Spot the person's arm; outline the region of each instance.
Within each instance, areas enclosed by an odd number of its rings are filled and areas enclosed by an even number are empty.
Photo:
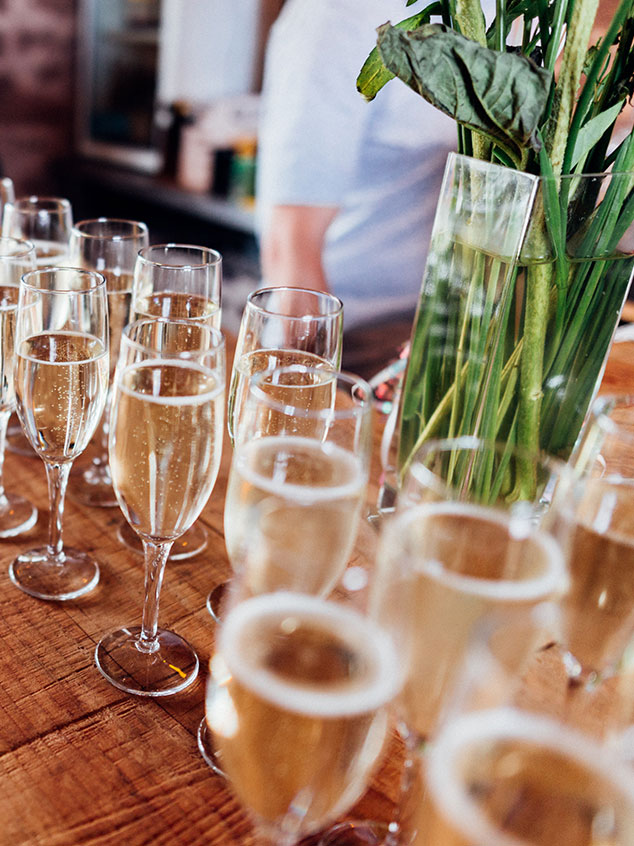
[[[261,245],[261,266],[263,279],[266,285],[301,287],[325,291],[329,289],[322,262],[322,253],[327,229],[337,213],[337,207],[297,205],[279,205],[272,208],[268,227],[262,238]]]

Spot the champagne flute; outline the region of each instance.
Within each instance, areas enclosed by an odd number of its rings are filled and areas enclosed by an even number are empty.
[[[69,263],[68,245],[73,221],[71,203],[65,198],[32,195],[7,202],[3,207],[2,226],[2,234],[6,237],[28,240],[35,245],[36,267],[62,266]],[[22,455],[33,456],[33,452],[18,422],[8,425],[7,446],[10,451]]]
[[[363,600],[357,594],[355,604],[337,595],[326,598],[290,590],[279,590],[254,596],[250,584],[243,582],[247,567],[237,575],[229,589],[227,612],[219,625],[206,696],[206,720],[234,792],[252,815],[256,827],[269,842],[288,846],[325,827],[355,803],[365,789],[382,752],[391,724],[391,705],[403,682],[402,644],[406,641],[403,618],[383,627],[371,614],[372,579]]]
[[[272,368],[296,365],[337,370],[341,363],[343,322],[343,305],[337,297],[323,292],[308,289],[285,287],[270,287],[253,291],[248,295],[240,326],[233,362],[228,409],[228,429],[232,446],[248,388],[249,379],[255,374]],[[208,595],[206,605],[212,616],[216,618],[226,584],[220,583]]]
[[[626,846],[634,839],[634,774],[630,766],[594,734],[584,732],[566,713],[545,712],[545,703],[527,695],[525,652],[522,640],[535,644],[535,633],[515,617],[486,621],[469,646],[434,739],[421,758],[423,780],[408,798],[412,813],[407,841],[417,846],[481,846],[577,846],[581,843]]]
[[[148,245],[148,228],[143,222],[109,218],[99,218],[77,222],[72,228],[70,238],[70,260],[73,265],[102,273],[106,277],[109,319],[110,382],[109,397],[119,352],[122,329],[130,322],[133,272],[138,251]],[[108,401],[97,434],[99,452],[92,459],[91,465],[73,480],[70,491],[73,498],[87,505],[107,507],[118,505],[114,494],[108,461],[108,425],[109,403]]]
[[[3,481],[3,472],[6,434],[9,418],[16,408],[14,377],[16,316],[17,312],[20,279],[23,274],[35,268],[35,253],[33,245],[28,241],[0,237],[0,538],[11,537],[29,530],[37,520],[37,509],[29,502],[19,495],[5,492]]]
[[[357,376],[323,367],[315,368],[297,365],[258,372],[249,381],[238,428],[225,501],[224,525],[227,553],[235,573],[241,573],[243,589],[255,595],[280,590],[291,590],[314,595],[329,596],[343,575],[355,544],[363,510],[370,467],[372,411],[372,394],[368,384]],[[199,726],[198,745],[203,758],[218,773],[218,762],[203,721]]]
[[[632,523],[634,504],[634,396],[606,396],[598,399],[593,405],[581,439],[571,459],[579,480],[577,493],[560,516],[561,521],[568,523],[572,537],[570,561],[570,588],[562,602],[564,621],[564,662],[572,683],[595,684],[615,672],[625,649],[634,634],[634,527]]]
[[[135,319],[142,317],[160,317],[197,321],[219,329],[221,321],[222,258],[218,252],[210,248],[192,245],[170,243],[146,247],[139,252],[135,266],[132,301],[132,313]],[[181,560],[195,556],[204,550],[208,541],[207,532],[202,524],[196,523],[184,534],[176,540],[170,554],[171,560]],[[142,549],[137,536],[125,522],[118,527],[117,533],[120,541],[133,551],[142,554]]]
[[[218,330],[195,322],[159,318],[138,320],[124,329],[116,375],[110,423],[109,448],[113,485],[124,516],[142,541],[145,557],[145,595],[141,626],[126,626],[102,637],[94,653],[98,670],[119,689],[142,696],[166,696],[184,689],[196,679],[199,659],[190,645],[178,634],[158,627],[159,596],[167,559],[173,542],[188,530],[200,514],[214,487],[220,463],[224,417],[225,354],[223,337]]]
[[[229,436],[233,445],[249,380],[256,372],[294,365],[310,367],[328,367],[335,370],[339,369],[342,350],[343,306],[340,300],[331,294],[303,288],[271,287],[253,291],[248,295],[239,330],[231,378],[228,419]]]
[[[65,492],[73,460],[83,452],[97,428],[105,404],[108,382],[108,331],[106,285],[104,277],[98,273],[75,268],[49,268],[27,272],[21,279],[17,317],[15,389],[19,419],[30,443],[45,464],[49,488],[50,508],[48,546],[20,553],[10,565],[9,574],[14,584],[27,593],[42,599],[66,600],[81,596],[94,588],[99,580],[98,563],[86,553],[63,546],[62,527]]]

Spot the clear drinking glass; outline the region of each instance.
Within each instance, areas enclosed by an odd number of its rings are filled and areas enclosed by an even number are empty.
[[[134,266],[139,250],[148,245],[148,228],[143,222],[108,218],[79,221],[72,229],[70,237],[70,261],[71,265],[101,272],[106,277],[109,322],[110,382],[111,387],[118,358],[122,329],[130,322]],[[98,453],[92,458],[91,465],[71,480],[70,492],[73,497],[87,505],[107,507],[117,505],[108,463],[108,427],[109,405],[108,401],[96,437],[99,447]]]
[[[249,811],[259,832],[271,843],[288,846],[326,826],[353,805],[366,788],[391,727],[391,705],[402,684],[404,664],[400,659],[405,617],[384,628],[371,615],[372,576],[368,592],[354,603],[337,595],[326,598],[290,590],[277,590],[255,596],[244,581],[245,567],[229,587],[227,610],[218,629],[206,697],[206,720],[234,792]]]
[[[570,561],[570,588],[563,600],[565,663],[572,680],[593,685],[614,672],[626,647],[634,635],[634,463],[634,396],[605,396],[595,401],[584,429],[584,433],[571,459],[571,463],[579,477],[577,492],[561,515],[561,520],[569,524],[572,537]]]
[[[0,237],[0,538],[12,537],[28,530],[36,523],[38,511],[32,504],[19,495],[5,492],[3,481],[3,471],[6,435],[9,418],[15,410],[16,405],[14,380],[16,319],[18,303],[20,278],[25,273],[35,268],[35,253],[33,245],[28,241]]]
[[[554,524],[555,513],[571,483],[570,470],[554,459],[467,437],[426,443],[415,455],[403,482],[394,519],[388,523],[380,545],[380,555],[395,568],[399,568],[416,598],[410,672],[401,703],[407,741],[411,749],[430,737],[440,708],[476,623],[492,611],[528,609],[547,600],[558,600],[567,588],[567,538],[564,526]],[[521,461],[523,478],[529,466],[540,496],[534,502],[517,498],[516,482]],[[385,593],[383,614],[400,614],[404,611]]]
[[[2,229],[2,236],[29,240],[35,245],[36,267],[49,267],[69,264],[68,246],[73,221],[71,204],[66,198],[50,197],[42,197],[33,195],[8,202],[3,206]],[[7,448],[12,452],[33,457],[33,452],[16,418],[9,423],[7,435]]]
[[[171,243],[146,247],[139,252],[135,266],[132,302],[133,319],[144,317],[163,317],[173,320],[190,320],[204,323],[219,330],[221,322],[222,256],[215,250],[202,246]],[[195,556],[204,550],[208,542],[207,531],[201,523],[195,523],[184,535],[175,541],[170,554],[170,560],[181,560]],[[133,551],[142,554],[143,550],[136,535],[127,523],[121,523],[117,532],[120,541]]]
[[[337,297],[326,293],[302,288],[272,287],[260,289],[249,294],[242,317],[233,361],[228,408],[228,430],[232,446],[250,378],[260,371],[295,365],[338,370],[341,363],[343,323],[343,305]],[[224,589],[224,582],[212,589],[207,599],[207,606],[213,616],[217,616]]]
[[[110,422],[109,449],[113,485],[124,516],[142,542],[145,555],[145,595],[141,625],[123,627],[101,638],[95,654],[98,669],[113,685],[127,692],[145,696],[164,696],[178,692],[194,682],[198,672],[198,659],[192,647],[176,633],[158,627],[159,596],[166,563],[172,544],[191,527],[200,514],[214,487],[221,458],[224,418],[225,354],[224,339],[218,330],[195,322],[157,318],[139,320],[124,329],[116,375]]]
[[[634,771],[608,745],[551,710],[552,702],[529,695],[523,640],[535,644],[535,631],[527,627],[526,620],[513,615],[503,620],[487,619],[470,644],[433,741],[422,756],[422,782],[408,798],[411,810],[407,842],[417,846],[578,846],[582,843],[626,846],[634,841]]]
[[[96,430],[104,408],[108,385],[108,330],[106,285],[104,277],[97,273],[74,268],[51,268],[31,271],[23,276],[20,285],[15,344],[16,356],[15,385],[18,415],[28,441],[45,463],[49,487],[50,509],[48,546],[20,553],[10,566],[9,573],[13,582],[25,592],[42,599],[71,599],[92,590],[99,580],[99,567],[92,557],[81,551],[64,547],[62,539],[62,521],[66,488],[73,460],[83,452]]]
[[[240,574],[242,589],[255,595],[291,589],[306,594],[328,596],[341,579],[352,553],[365,504],[371,452],[372,393],[368,384],[357,375],[297,365],[258,372],[249,380],[236,437],[225,501],[224,520],[225,546],[234,571]],[[209,765],[218,772],[218,762],[202,721],[198,736],[199,750]]]

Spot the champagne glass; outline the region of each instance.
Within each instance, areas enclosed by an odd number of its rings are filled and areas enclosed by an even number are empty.
[[[37,509],[29,502],[19,495],[5,492],[3,481],[3,471],[6,435],[9,418],[16,407],[14,379],[16,317],[17,311],[20,279],[23,274],[35,268],[35,253],[33,245],[27,241],[0,237],[0,501],[0,538],[11,537],[29,530],[37,520]]]
[[[577,494],[559,517],[569,523],[572,536],[570,563],[570,588],[562,602],[564,618],[564,661],[572,682],[596,684],[614,672],[634,632],[634,526],[631,521],[634,510],[634,396],[600,397],[593,405],[581,439],[571,459],[579,479]]]
[[[232,446],[251,375],[273,368],[296,365],[337,370],[340,366],[342,349],[343,309],[341,301],[333,295],[308,289],[284,287],[262,288],[249,294],[242,317],[233,363],[229,397],[228,430]],[[207,598],[207,607],[213,617],[217,616],[225,585],[221,583],[214,588]]]
[[[138,251],[148,245],[148,228],[143,222],[108,218],[79,221],[72,228],[70,238],[70,259],[73,265],[102,273],[106,277],[109,320],[110,393],[119,351],[122,329],[130,322],[133,272]],[[117,502],[113,489],[108,460],[108,425],[109,403],[108,401],[97,434],[99,451],[92,459],[91,465],[72,480],[70,495],[84,504],[103,507],[116,506]]]
[[[243,579],[249,568],[245,568],[235,577],[228,591],[227,610],[218,629],[215,653],[211,659],[206,701],[206,720],[233,790],[250,813],[258,830],[272,843],[288,846],[328,825],[356,802],[366,787],[380,756],[391,725],[391,705],[403,682],[402,644],[406,642],[404,624],[409,618],[393,619],[384,627],[372,615],[372,573],[368,591],[354,603],[338,594],[325,597],[284,589],[254,596],[250,585]]]
[[[2,234],[6,237],[29,240],[35,247],[37,267],[48,267],[65,265],[69,263],[68,245],[73,221],[71,203],[65,198],[32,195],[7,202],[3,207],[2,226]],[[22,455],[33,456],[33,452],[19,423],[16,421],[8,426],[7,439],[7,446],[10,451]]]
[[[251,377],[243,404],[225,499],[224,523],[226,550],[235,573],[241,573],[242,587],[255,595],[289,589],[312,595],[328,596],[342,577],[354,547],[365,502],[371,451],[372,395],[369,385],[359,377],[324,367],[293,366],[262,371]],[[207,763],[217,772],[218,764],[202,721],[197,744]]]
[[[170,243],[146,247],[139,252],[135,266],[132,302],[132,313],[135,318],[161,316],[166,318],[198,321],[219,329],[221,321],[222,258],[216,250],[201,246]],[[196,523],[184,534],[175,541],[169,557],[173,560],[182,560],[197,555],[205,549],[208,539],[206,530],[202,524]],[[121,523],[117,532],[120,541],[133,551],[142,554],[142,548],[136,535],[127,523]]]
[[[552,713],[550,703],[527,697],[527,670],[522,639],[535,643],[535,636],[513,616],[503,621],[487,620],[469,646],[434,739],[421,758],[423,778],[416,791],[408,797],[412,813],[407,841],[417,846],[481,846],[577,846],[581,843],[625,846],[634,842],[634,770],[605,743],[583,730],[565,714]]]
[[[141,626],[126,626],[104,636],[97,646],[95,656],[98,669],[113,685],[131,694],[156,697],[173,694],[191,685],[198,673],[198,655],[180,635],[158,627],[159,596],[167,559],[173,542],[188,530],[200,514],[214,487],[220,463],[224,417],[225,354],[223,337],[217,329],[190,321],[157,318],[139,320],[124,329],[116,374],[109,434],[110,462],[114,488],[124,516],[142,541],[145,557],[145,595]]]
[[[274,287],[258,289],[248,295],[239,330],[231,378],[228,420],[229,435],[233,445],[249,379],[253,374],[276,367],[285,367],[293,365],[339,369],[342,351],[343,305],[337,297],[323,292],[301,288]]]
[[[62,527],[65,492],[73,460],[83,452],[97,428],[105,404],[108,382],[108,330],[106,284],[103,276],[95,272],[74,268],[49,268],[27,272],[21,279],[17,318],[15,387],[19,419],[30,443],[45,464],[49,488],[50,508],[48,546],[20,553],[10,566],[9,573],[13,582],[25,592],[42,599],[66,600],[80,596],[95,588],[99,578],[99,566],[87,553],[63,546]]]

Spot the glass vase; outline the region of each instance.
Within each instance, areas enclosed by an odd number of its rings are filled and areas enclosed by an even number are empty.
[[[410,354],[398,402],[390,448],[383,451],[385,479],[380,506],[388,505],[418,448],[429,439],[470,435],[534,451],[540,449],[564,459],[570,455],[602,376],[610,346],[634,272],[634,172],[545,178],[452,153],[448,159],[410,343]],[[528,468],[521,467],[506,480],[507,496],[532,499],[536,485]]]

